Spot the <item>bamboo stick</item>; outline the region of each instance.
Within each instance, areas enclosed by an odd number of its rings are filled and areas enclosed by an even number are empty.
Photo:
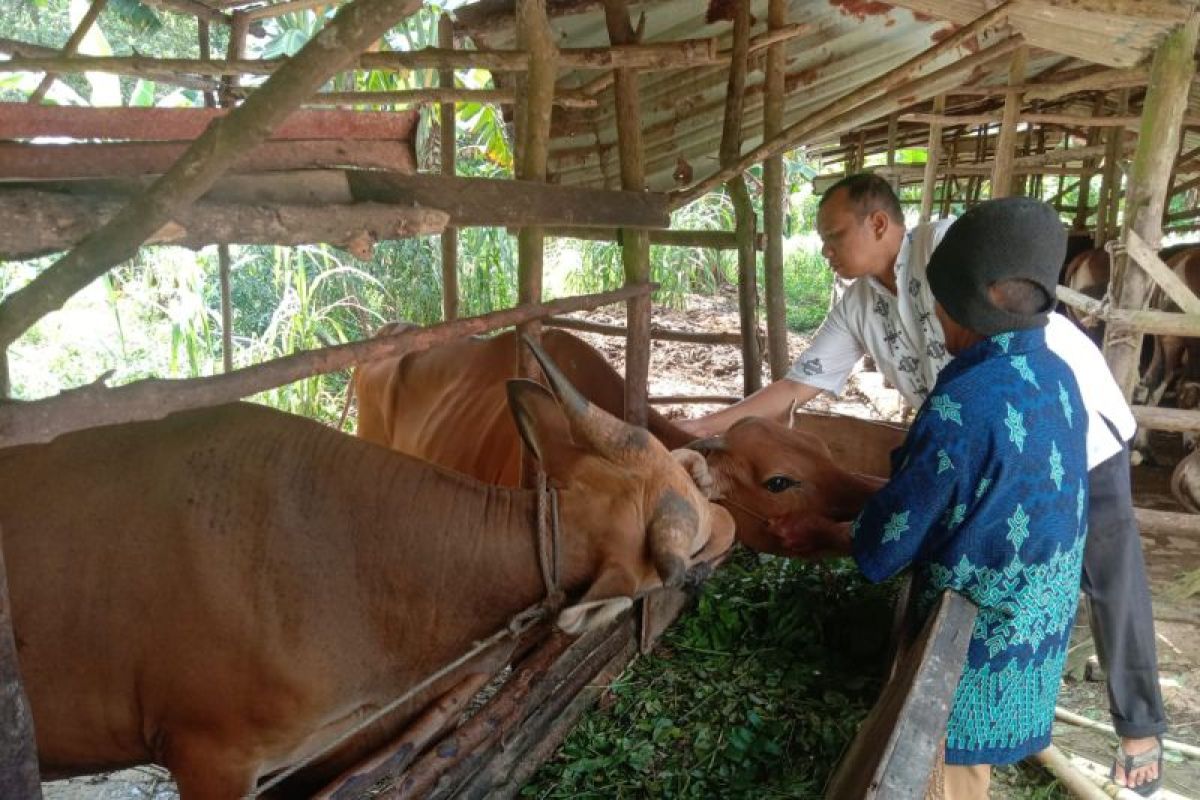
[[[267,84],[198,138],[170,171],[130,202],[119,214],[20,289],[8,295],[0,305],[0,347],[6,347],[45,314],[60,307],[69,297],[117,264],[129,258],[146,239],[184,211],[211,187],[241,152],[264,141],[279,123],[350,60],[405,16],[418,9],[418,0],[358,0],[348,5],[294,57],[268,80]]]
[[[61,52],[53,48],[20,41],[0,36],[0,53],[18,58],[45,58],[52,59],[61,57]],[[167,71],[151,69],[141,76],[163,83],[201,90],[209,90],[216,85],[214,81],[204,78],[176,75]],[[0,61],[0,64],[7,65],[8,61]],[[35,68],[30,71],[42,71]]]
[[[930,126],[926,163],[923,172],[923,180],[921,202],[919,216],[919,224],[929,223],[932,211],[934,188],[936,184],[940,157],[942,131],[939,124],[935,123]],[[934,115],[941,114],[945,108],[946,97],[943,93],[935,98],[933,104]]]
[[[1143,104],[1143,121],[1136,152],[1127,200],[1127,226],[1155,250],[1159,246],[1167,186],[1177,152],[1182,120],[1187,107],[1189,89],[1195,72],[1194,55],[1200,30],[1200,13],[1196,13],[1185,25],[1167,35],[1155,53],[1148,92]],[[1109,324],[1105,334],[1105,355],[1116,379],[1127,397],[1131,397],[1137,378],[1142,332]],[[1149,275],[1139,270],[1127,270],[1127,257],[1118,251],[1113,259],[1109,293],[1121,309],[1138,309],[1145,307],[1152,285]]]
[[[77,27],[73,31],[62,49],[61,54],[68,57],[76,53],[82,42],[107,4],[107,0],[92,0],[92,1]],[[56,74],[52,72],[47,72],[39,83],[28,99],[29,103],[36,104],[41,102],[57,78]]]
[[[1111,725],[1101,722],[1092,720],[1068,710],[1060,706],[1055,707],[1055,718],[1064,722],[1080,727],[1096,730],[1115,735],[1116,731]],[[1200,758],[1200,747],[1168,739],[1163,739],[1161,744],[1164,749],[1184,754],[1194,758]]]
[[[1005,1],[895,69],[887,72],[828,104],[814,113],[786,128],[774,139],[759,146],[743,156],[735,163],[727,165],[691,187],[673,194],[672,207],[684,205],[766,158],[791,149],[838,116],[851,111],[867,101],[908,82],[914,74],[943,55],[958,48],[981,31],[1006,20],[1012,0]],[[983,52],[997,53],[995,46]],[[964,62],[976,63],[969,56]]]
[[[441,234],[443,320],[457,319],[459,312],[458,269],[458,228],[448,226]],[[441,175],[449,177],[456,177],[457,127],[455,103],[447,102],[440,105],[439,112],[441,126],[440,141]],[[453,49],[453,21],[444,11],[438,19],[438,45],[443,49]],[[443,88],[455,88],[455,73],[453,68],[444,68],[439,71],[439,86]]]
[[[743,378],[744,394],[748,396],[761,388],[761,359],[756,336],[757,318],[756,257],[754,245],[755,216],[752,203],[742,175],[738,172],[731,176],[727,186],[735,209],[735,232],[738,242],[738,271],[739,317],[742,341]],[[725,98],[726,104],[719,153],[722,166],[736,163],[741,147],[741,136],[746,76],[748,64],[750,16],[748,3],[740,3],[735,6],[733,29],[733,51]]]
[[[1007,197],[1013,193],[1013,163],[1016,156],[1015,152],[1018,116],[1022,105],[1022,97],[1019,91],[1011,90],[1006,93],[1000,130],[991,179],[991,195],[992,199]],[[1019,86],[1024,80],[1028,56],[1028,47],[1020,47],[1013,54],[1009,69],[1009,87]]]
[[[625,420],[633,424],[645,427],[648,416],[647,402],[650,349],[651,307],[649,296],[630,298],[627,305],[626,370],[624,396]],[[621,188],[628,191],[645,191],[644,149],[641,129],[638,75],[631,70],[623,68],[614,71],[617,130]],[[649,239],[645,231],[630,230],[622,232],[621,242],[623,266],[626,286],[649,282]],[[625,0],[608,0],[604,5],[607,32],[611,43],[616,46],[634,44],[639,40],[631,22]]]
[[[1070,791],[1073,796],[1082,800],[1109,800],[1113,796],[1094,784],[1093,780],[1075,768],[1055,745],[1052,744],[1035,755],[1034,759],[1045,768]],[[1115,795],[1120,800],[1138,796],[1126,789],[1123,794],[1119,793]]]
[[[783,251],[785,190],[783,155],[775,155],[765,160],[763,167],[763,215],[766,246],[764,258],[768,362],[772,381],[785,377],[790,365],[786,318]],[[783,128],[783,109],[785,97],[786,50],[782,42],[768,47],[765,80],[766,84],[763,106],[763,141],[772,140]],[[768,0],[768,32],[782,30],[786,26],[787,14],[786,0]]]
[[[315,375],[341,370],[358,363],[391,357],[472,335],[484,333],[551,315],[587,310],[623,300],[638,293],[648,293],[656,287],[647,285],[529,305],[361,341],[294,354],[218,376],[190,379],[146,379],[111,389],[95,384],[65,392],[50,398],[19,404],[0,404],[0,447],[46,442],[62,434],[91,427],[162,418],[177,411],[225,403]]]

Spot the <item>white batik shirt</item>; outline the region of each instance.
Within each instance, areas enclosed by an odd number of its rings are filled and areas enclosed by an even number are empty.
[[[896,387],[915,409],[921,405],[934,385],[938,374],[951,358],[946,349],[944,334],[934,312],[935,304],[926,276],[926,268],[933,251],[953,220],[942,220],[907,231],[894,267],[898,294],[894,295],[873,275],[854,280],[841,299],[832,309],[809,346],[794,363],[786,378],[839,395],[857,362],[867,353],[872,354],[878,368],[892,386]]]
[[[920,226],[907,233],[894,267],[899,291],[896,297],[873,276],[856,279],[829,314],[809,346],[794,363],[786,378],[839,395],[854,366],[865,353],[870,353],[880,371],[915,409],[922,405],[942,368],[952,359],[945,347],[944,333],[934,311],[935,304],[926,275],[929,258],[951,224],[952,218]],[[1089,470],[1117,454],[1136,431],[1136,421],[1097,346],[1069,320],[1053,312],[1046,329],[1046,345],[1061,358],[1075,375],[1088,417],[1087,461]],[[1119,437],[1114,437],[1105,421],[1116,429]]]

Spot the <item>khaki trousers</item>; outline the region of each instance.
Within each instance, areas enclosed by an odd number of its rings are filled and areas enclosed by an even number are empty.
[[[925,800],[987,800],[991,774],[991,765],[973,765],[969,766],[947,765],[939,758],[926,793]]]

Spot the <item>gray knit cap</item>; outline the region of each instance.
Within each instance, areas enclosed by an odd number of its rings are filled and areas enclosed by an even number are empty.
[[[1013,197],[985,202],[969,210],[952,224],[931,256],[927,273],[932,293],[953,320],[969,330],[988,336],[1003,332],[1044,326],[1054,303],[1055,289],[1066,252],[1067,235],[1056,211],[1046,203],[1031,198]],[[988,290],[996,281],[1021,278],[1035,283],[1045,291],[1048,299],[1046,307],[1033,314],[1018,314],[996,307],[989,299]]]

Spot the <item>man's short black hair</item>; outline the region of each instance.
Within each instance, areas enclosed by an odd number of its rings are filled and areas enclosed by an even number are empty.
[[[904,225],[904,217],[900,202],[888,181],[871,173],[855,173],[842,178],[824,192],[819,203],[819,207],[823,206],[838,190],[845,189],[849,200],[855,209],[860,220],[875,211],[880,210],[886,212],[893,222]]]

